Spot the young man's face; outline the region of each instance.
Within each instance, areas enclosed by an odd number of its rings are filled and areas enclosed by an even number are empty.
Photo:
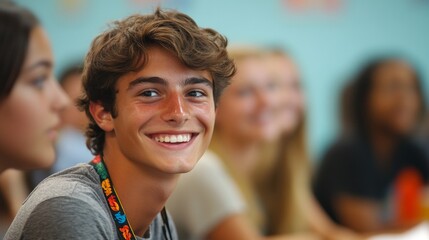
[[[199,71],[191,69],[182,64],[175,56],[163,48],[154,46],[148,50],[148,61],[141,71],[125,74],[117,81],[116,108],[118,115],[112,121],[111,125],[113,138],[123,155],[129,160],[139,165],[166,173],[183,173],[191,170],[207,148],[213,131],[215,115],[215,108],[213,96],[213,81],[208,71]]]

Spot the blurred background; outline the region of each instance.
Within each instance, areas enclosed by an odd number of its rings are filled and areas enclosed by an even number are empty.
[[[93,38],[105,29],[108,23],[114,20],[123,18],[134,13],[148,13],[158,6],[179,10],[190,15],[200,26],[214,28],[226,36],[232,45],[245,44],[254,44],[284,48],[293,56],[301,70],[304,91],[308,101],[307,105],[310,149],[314,159],[319,159],[328,145],[335,137],[339,131],[338,100],[341,89],[361,64],[373,56],[389,53],[401,56],[415,64],[422,75],[423,85],[428,86],[429,70],[429,0],[277,0],[257,1],[237,0],[233,1],[223,0],[212,1],[206,0],[122,0],[113,1],[90,0],[19,0],[15,2],[32,9],[40,19],[52,42],[56,63],[56,73],[62,72],[67,65],[80,61],[84,56]]]

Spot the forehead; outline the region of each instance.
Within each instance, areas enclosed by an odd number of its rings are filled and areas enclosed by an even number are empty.
[[[237,72],[232,79],[231,85],[240,84],[249,84],[254,83],[265,82],[269,76],[268,66],[264,63],[264,59],[260,58],[253,57],[251,58],[244,59],[237,62],[236,63],[237,68]]]
[[[298,80],[300,74],[299,73],[297,66],[293,61],[293,60],[286,56],[278,55],[272,55],[274,56],[269,56],[268,59],[267,64],[270,70],[274,77],[281,78],[281,80],[285,80],[287,81],[294,80]]]
[[[402,61],[391,61],[381,65],[375,72],[374,74],[374,78],[380,80],[396,80],[413,79],[415,76],[415,72],[413,68],[407,63]],[[379,81],[374,81],[377,82],[381,82]]]
[[[212,82],[211,74],[206,70],[196,70],[189,67],[182,63],[174,54],[163,48],[158,46],[153,46],[148,49],[147,53],[147,57],[146,61],[140,70],[135,72],[130,72],[119,79],[127,79],[127,83],[139,77],[158,77],[163,79],[167,81],[167,83],[174,83],[185,79],[194,77],[205,78]]]
[[[36,62],[43,60],[52,62],[53,57],[52,52],[49,41],[47,35],[43,29],[39,26],[34,28],[31,32],[29,40],[27,53],[26,58],[24,62],[24,68],[29,66],[35,63]]]

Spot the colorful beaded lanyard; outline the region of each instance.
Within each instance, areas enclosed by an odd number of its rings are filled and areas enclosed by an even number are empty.
[[[124,240],[136,240],[135,235],[127,219],[125,212],[114,188],[107,169],[101,157],[98,154],[90,163],[94,168],[98,174],[100,178],[101,184],[104,194],[105,198],[109,205],[111,214],[114,220],[116,226],[119,239]]]

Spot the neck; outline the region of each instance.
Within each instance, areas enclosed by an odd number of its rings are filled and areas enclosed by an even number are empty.
[[[377,157],[377,159],[379,159],[383,161],[388,161],[391,157],[395,148],[395,147],[398,142],[398,138],[397,137],[382,131],[378,130],[372,130],[370,136],[370,140],[374,150]]]
[[[228,159],[232,165],[235,169],[243,174],[247,175],[251,174],[258,160],[259,156],[259,143],[255,141],[248,141],[238,137],[232,133],[222,132],[219,131],[216,135],[217,145],[218,150],[222,152]]]
[[[134,162],[129,159],[124,155],[116,144],[116,141],[109,141],[106,139],[105,149],[104,147],[103,157],[116,191],[121,202],[130,224],[134,232],[138,236],[142,236],[148,229],[150,224],[156,216],[163,208],[168,198],[176,186],[178,175],[174,174],[168,174],[160,172],[150,168],[142,163]]]
[[[4,162],[3,162],[5,159],[9,159],[7,158],[3,158],[3,156],[0,160],[0,174],[1,174],[6,170],[11,167],[7,165],[7,160]]]

